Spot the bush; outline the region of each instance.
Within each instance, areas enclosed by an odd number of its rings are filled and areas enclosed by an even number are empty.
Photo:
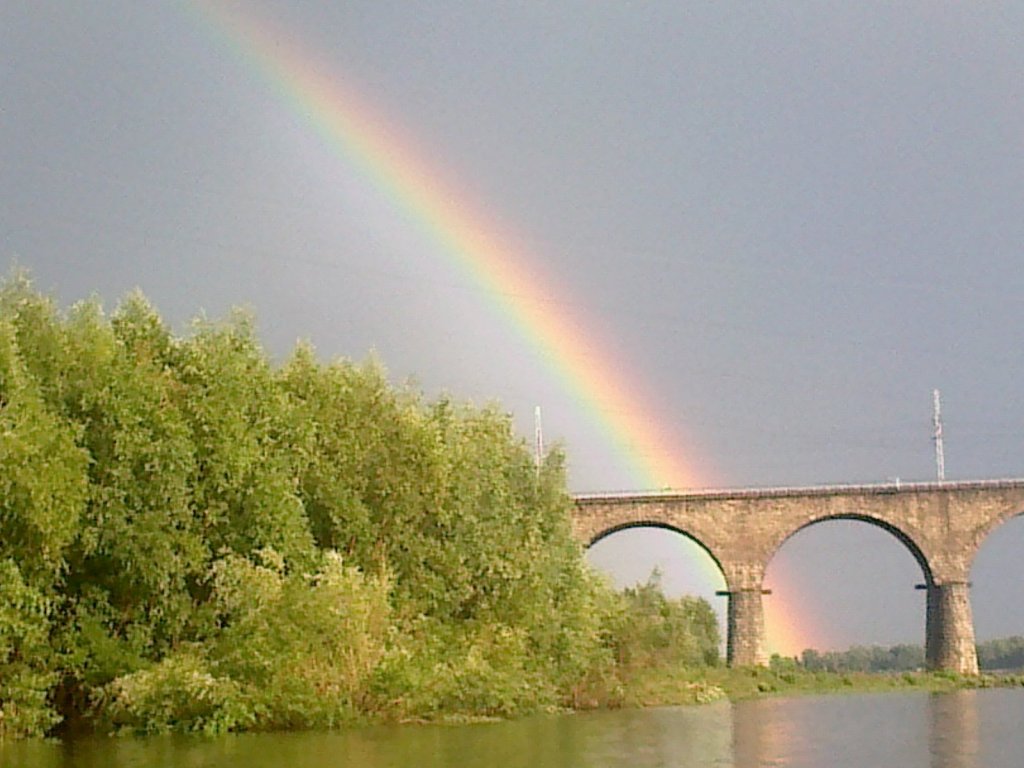
[[[659,573],[655,570],[645,584],[624,590],[619,598],[619,606],[608,615],[609,625],[607,634],[618,664],[624,667],[679,666],[688,667],[713,666],[718,664],[720,643],[716,616],[710,605],[703,599],[688,597],[668,599],[661,590]]]
[[[198,649],[177,652],[150,668],[118,678],[106,687],[102,698],[105,719],[116,729],[148,734],[180,732],[215,734],[244,729],[257,722],[258,709],[239,683],[229,678],[215,675]]]
[[[396,720],[441,718],[452,716],[516,716],[557,707],[562,695],[542,660],[533,659],[527,634],[522,630],[506,626],[472,625],[455,628],[428,623],[419,627],[393,647],[374,673],[372,686],[375,708]]]
[[[172,731],[221,732],[245,728],[268,729],[331,727],[355,716],[370,675],[384,653],[389,617],[386,582],[365,578],[358,570],[344,565],[337,554],[325,553],[321,570],[313,577],[285,574],[283,561],[271,551],[264,550],[259,564],[232,554],[214,565],[212,601],[222,628],[203,643],[172,654],[154,667],[118,678],[106,688],[105,718],[114,726],[149,733]]]
[[[358,569],[344,565],[339,554],[325,553],[320,571],[312,577],[284,573],[283,563],[270,552],[263,552],[264,564],[257,565],[233,555],[217,564],[213,599],[224,627],[210,643],[210,656],[215,669],[244,685],[259,706],[258,728],[330,727],[354,716],[361,705],[369,678],[385,652],[390,622],[387,580],[366,577]]]

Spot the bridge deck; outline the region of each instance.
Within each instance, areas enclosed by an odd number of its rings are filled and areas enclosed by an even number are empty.
[[[949,491],[991,490],[1024,488],[1024,477],[959,481],[902,482],[805,486],[789,486],[756,488],[672,490],[640,491],[619,491],[572,494],[575,501],[582,504],[615,501],[636,501],[651,500],[664,501],[694,499],[706,500],[803,497],[841,495],[881,495],[897,493],[910,493],[945,490]]]

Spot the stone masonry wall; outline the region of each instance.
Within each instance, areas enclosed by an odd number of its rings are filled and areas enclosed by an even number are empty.
[[[613,531],[636,526],[659,526],[679,531],[701,544],[718,564],[725,578],[730,598],[727,646],[730,663],[739,666],[765,663],[762,582],[768,564],[783,542],[803,528],[828,519],[858,519],[881,527],[896,536],[910,551],[922,568],[923,579],[929,591],[926,642],[929,664],[934,668],[977,673],[968,585],[970,570],[975,554],[986,536],[1007,520],[1024,511],[1024,479],[989,481],[693,492],[578,496],[572,524],[577,537],[586,547]]]

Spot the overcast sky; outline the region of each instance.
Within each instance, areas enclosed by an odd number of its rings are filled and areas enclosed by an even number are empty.
[[[947,478],[1024,476],[1024,361],[1019,324],[1024,308],[1024,44],[1024,5],[1012,3],[513,2],[222,2],[230,14],[264,20],[324,75],[352,90],[450,180],[454,189],[553,277],[542,299],[559,303],[611,349],[653,407],[652,413],[706,469],[706,481],[729,487],[932,479],[931,392],[942,390]],[[443,390],[479,402],[498,400],[529,438],[535,405],[543,408],[545,438],[565,444],[574,491],[640,490],[619,453],[517,327],[409,216],[312,128],[312,121],[210,27],[197,3],[47,0],[0,1],[0,260],[23,265],[64,304],[97,293],[111,307],[126,290],[140,286],[178,331],[200,310],[216,317],[238,303],[254,307],[268,351],[281,360],[299,337],[311,340],[325,359],[379,354],[397,382],[413,377],[429,396]],[[769,571],[769,581],[815,623],[812,640],[821,645],[922,640],[924,610],[919,567],[895,538],[864,523],[825,523],[787,542]],[[609,538],[591,556],[627,583],[661,563],[671,590],[698,591],[723,608],[708,561],[681,537],[637,531]],[[979,637],[1024,633],[1023,524],[1013,523],[986,545],[972,575]]]

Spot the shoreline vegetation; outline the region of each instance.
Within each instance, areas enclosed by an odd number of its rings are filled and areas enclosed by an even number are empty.
[[[320,362],[311,347],[300,343],[284,363],[273,365],[257,340],[252,317],[239,312],[222,321],[196,320],[187,336],[174,336],[143,296],[131,293],[109,316],[95,299],[62,310],[17,271],[0,284],[0,739],[76,732],[192,733],[329,728],[357,722],[471,720],[560,710],[699,702],[717,698],[869,685],[858,673],[810,672],[785,659],[764,670],[724,670],[716,614],[702,598],[666,599],[656,579],[618,593],[588,567],[571,530],[562,451],[551,449],[539,466],[506,413],[392,385],[377,360]],[[907,672],[892,678],[892,686],[956,687],[978,682]]]
[[[572,533],[562,451],[555,447],[539,465],[505,412],[441,397],[428,401],[412,386],[394,386],[377,360],[320,362],[311,346],[300,343],[282,364],[273,364],[258,342],[251,316],[236,312],[223,321],[196,320],[187,335],[175,336],[144,297],[131,293],[109,315],[95,299],[61,309],[17,271],[0,285],[0,737],[11,738],[77,731],[156,733],[328,728],[363,719],[434,719],[444,716],[509,716],[616,700],[625,668],[655,659],[686,667],[718,662],[719,638],[715,614],[703,599],[666,600],[655,587],[616,593],[587,566]]]
[[[638,674],[627,687],[622,706],[635,708],[703,704],[726,699],[734,701],[768,697],[836,694],[854,694],[915,691],[942,693],[971,689],[1024,687],[1024,674],[999,672],[968,676],[951,673],[916,670],[900,672],[811,672],[798,668],[786,671],[777,668],[765,667],[731,669],[722,667],[681,670],[661,669]]]

